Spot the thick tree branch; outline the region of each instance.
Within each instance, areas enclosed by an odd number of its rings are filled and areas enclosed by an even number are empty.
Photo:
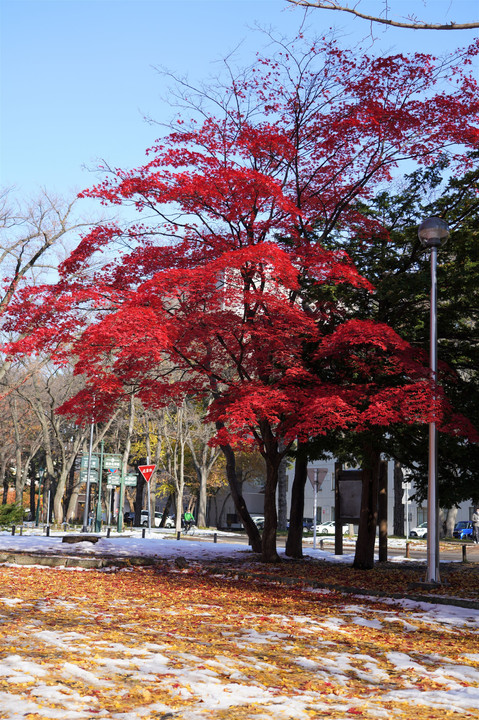
[[[318,0],[314,1],[308,0],[286,0],[290,3],[298,6],[303,7],[349,12],[357,17],[373,22],[384,24],[390,26],[409,29],[436,30],[458,30],[479,28],[479,21],[468,23],[458,23],[452,22],[445,24],[424,22],[412,17],[408,18],[407,22],[402,22],[383,17],[368,15],[359,11],[355,8],[351,8],[333,0]]]

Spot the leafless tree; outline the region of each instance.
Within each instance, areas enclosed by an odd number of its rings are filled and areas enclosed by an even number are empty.
[[[20,203],[15,197],[13,192],[8,190],[0,190],[0,272],[3,280],[0,292],[0,320],[2,320],[19,290],[25,283],[34,284],[41,280],[47,281],[56,275],[56,271],[59,261],[67,255],[69,238],[74,239],[75,233],[92,224],[79,220],[76,216],[76,200],[65,201],[44,191],[33,201]],[[5,381],[5,376],[10,367],[10,363],[0,360],[0,382]],[[4,390],[10,390],[8,384]]]

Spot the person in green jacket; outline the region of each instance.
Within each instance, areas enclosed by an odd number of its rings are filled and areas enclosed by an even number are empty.
[[[185,512],[184,515],[184,520],[185,532],[188,532],[191,527],[195,523],[195,519],[192,513],[190,512]]]

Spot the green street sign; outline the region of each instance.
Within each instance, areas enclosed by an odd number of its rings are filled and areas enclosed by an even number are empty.
[[[121,478],[119,474],[115,474],[109,473],[107,480],[107,489],[112,489],[121,486]],[[135,487],[137,484],[137,474],[127,474],[124,478],[124,486],[129,487]]]
[[[93,469],[98,470],[99,468],[99,458],[97,454],[92,454],[90,468]],[[81,470],[87,470],[88,468],[88,455],[83,455],[81,458],[81,465],[80,463]]]
[[[119,487],[121,483],[120,477],[119,475],[115,475],[109,474],[107,481],[107,488],[111,489],[117,487]]]
[[[97,470],[90,470],[90,483],[97,483],[98,481],[98,474]],[[87,482],[88,480],[88,471],[82,469],[80,472],[80,481],[83,482]]]
[[[127,474],[125,477],[125,486],[131,487],[135,487],[137,484],[137,475],[135,474]]]
[[[111,470],[120,470],[122,462],[122,456],[119,454],[105,454],[103,460],[103,465],[104,469]]]

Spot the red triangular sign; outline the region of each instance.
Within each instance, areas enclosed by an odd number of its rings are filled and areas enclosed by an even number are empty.
[[[140,471],[144,478],[146,482],[150,482],[149,481],[155,469],[156,465],[146,465],[142,466],[138,466],[139,471]]]

